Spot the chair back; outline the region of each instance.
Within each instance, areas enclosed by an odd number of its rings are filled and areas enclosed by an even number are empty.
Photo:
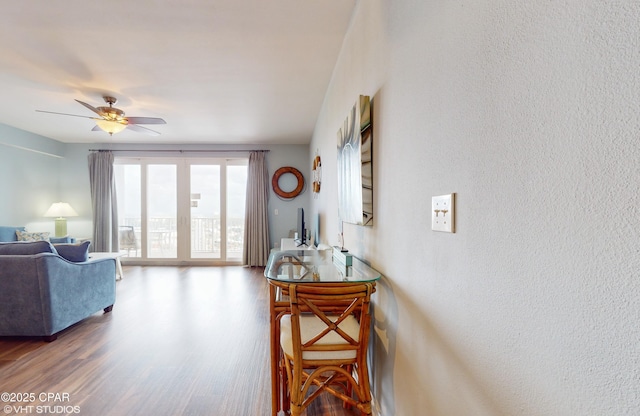
[[[133,226],[119,226],[119,243],[120,249],[125,249],[130,250],[132,249],[137,250],[137,242]]]
[[[334,285],[315,285],[309,284],[291,285],[289,294],[291,309],[291,330],[293,349],[293,359],[301,364],[326,365],[331,362],[337,365],[347,362],[355,363],[358,357],[363,356],[368,345],[370,322],[370,299],[374,286],[370,283],[359,283],[351,285],[340,284]]]

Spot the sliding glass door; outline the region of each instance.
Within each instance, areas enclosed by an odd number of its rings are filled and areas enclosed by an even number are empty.
[[[242,257],[244,230],[244,214],[247,173],[247,159],[184,159],[118,158],[115,163],[120,229],[120,250],[130,258],[136,258],[142,263],[229,263],[239,262]]]
[[[150,164],[146,166],[146,212],[141,217],[145,219],[146,251],[148,258],[169,259],[178,259],[178,248],[178,165],[171,163],[167,164]]]

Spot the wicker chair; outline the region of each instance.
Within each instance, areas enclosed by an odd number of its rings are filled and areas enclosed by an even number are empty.
[[[286,375],[291,416],[299,416],[310,403],[323,392],[328,392],[344,401],[345,406],[355,406],[363,414],[371,414],[371,398],[366,354],[370,329],[370,296],[375,290],[372,282],[349,285],[340,284],[336,285],[293,284],[289,288],[291,314],[282,316],[280,324],[280,341]]]

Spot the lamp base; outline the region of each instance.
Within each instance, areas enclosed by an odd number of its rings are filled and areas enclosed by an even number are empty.
[[[67,236],[67,222],[66,218],[59,217],[61,218],[55,218],[55,237],[63,237]]]

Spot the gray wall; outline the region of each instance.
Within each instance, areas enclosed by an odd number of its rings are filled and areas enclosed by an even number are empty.
[[[64,161],[64,145],[56,141],[4,125],[0,124],[0,175],[2,182],[0,194],[0,225],[30,225],[31,231],[54,231],[53,219],[45,219],[43,215],[53,202],[58,202],[62,185],[60,181],[59,173]],[[40,224],[47,228],[42,229]]]
[[[54,220],[41,217],[51,204],[58,201],[69,202],[80,216],[68,219],[68,233],[77,237],[90,237],[92,230],[92,214],[87,157],[90,149],[130,150],[135,149],[165,149],[167,153],[150,153],[148,155],[176,157],[175,149],[192,150],[196,149],[217,150],[231,149],[238,150],[253,149],[257,146],[169,145],[155,145],[65,144],[4,125],[0,125],[0,173],[4,179],[0,200],[0,216],[2,225],[26,225],[30,231],[45,231],[54,232]],[[294,199],[284,201],[270,191],[269,214],[272,247],[280,244],[280,238],[288,236],[289,230],[295,228],[297,207],[309,208],[309,190]],[[306,180],[310,179],[311,167],[307,163],[309,145],[270,145],[259,147],[268,151],[267,160],[270,178],[278,167],[285,166],[294,166],[302,172]],[[282,178],[280,184],[283,189],[292,189],[291,178]],[[133,153],[117,152],[116,156]],[[215,157],[228,153],[219,153]],[[187,155],[196,156],[195,152]]]

